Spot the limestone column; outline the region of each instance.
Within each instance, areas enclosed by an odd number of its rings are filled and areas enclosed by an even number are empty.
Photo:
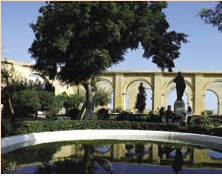
[[[203,74],[195,74],[195,78],[194,82],[195,80],[194,87],[194,106],[193,104],[194,109],[193,111],[195,115],[200,115],[204,108],[204,104],[203,103],[204,99],[203,95],[204,97],[204,92],[202,92],[206,90],[203,90]]]
[[[201,155],[202,157],[202,153],[200,149],[195,149],[194,147],[193,156],[193,164],[196,165],[202,164],[201,163],[202,159]]]
[[[162,84],[162,77],[161,73],[156,73],[154,74],[153,83],[153,111],[156,111],[158,107],[160,110],[161,106],[161,94],[162,90],[161,92]]]
[[[167,97],[163,92],[161,99],[162,97],[161,104],[162,102],[161,106],[167,107]]]
[[[158,163],[159,164],[160,162],[160,158],[158,154],[159,150],[158,149],[158,145],[154,144],[152,146],[152,163]]]
[[[114,78],[114,103],[113,108],[115,109],[120,106],[123,108],[124,108],[123,99],[124,96],[123,93],[122,89],[123,85],[123,75],[120,73],[116,73],[115,77]]]
[[[218,112],[221,116],[222,114],[222,97],[219,97],[218,108]]]
[[[111,155],[112,155],[112,159],[116,161],[116,160],[120,160],[120,159],[125,157],[125,144],[113,144],[113,149]]]

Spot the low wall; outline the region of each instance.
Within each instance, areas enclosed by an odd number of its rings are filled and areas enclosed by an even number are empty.
[[[1,154],[2,154],[21,148],[32,145],[46,143],[63,141],[84,140],[95,140],[104,139],[125,140],[144,140],[160,142],[182,143],[209,147],[217,150],[221,150],[222,142],[222,138],[214,136],[185,133],[174,132],[158,131],[136,130],[104,130],[79,130],[59,131],[47,132],[35,133],[6,137],[1,139]]]

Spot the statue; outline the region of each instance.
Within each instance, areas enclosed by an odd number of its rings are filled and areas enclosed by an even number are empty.
[[[182,100],[182,97],[185,90],[186,86],[184,79],[184,78],[181,74],[181,72],[178,72],[178,74],[174,80],[174,83],[176,83],[177,99],[178,100]]]

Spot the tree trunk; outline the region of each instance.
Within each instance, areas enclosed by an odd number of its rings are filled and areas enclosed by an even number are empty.
[[[14,121],[15,121],[15,114],[11,99],[10,94],[8,98],[8,103],[10,112],[11,120]],[[6,85],[9,86],[10,85],[9,78],[6,78]]]
[[[83,116],[84,118],[83,114],[86,108],[87,101],[85,101],[81,108],[80,113],[79,111],[78,118],[79,120],[83,120]]]
[[[94,154],[94,147],[91,145],[86,145],[88,144],[84,145],[83,144],[84,150],[84,155],[81,165],[82,163],[83,171],[84,169],[84,174],[93,174],[94,172],[94,168],[93,166],[95,162],[93,152]]]
[[[82,121],[83,119],[86,120],[92,119],[94,108],[94,104],[93,99],[95,92],[93,86],[89,83],[84,83],[83,85],[86,91],[86,100],[82,107],[80,111],[79,118],[80,116]],[[84,112],[85,110],[85,114]]]
[[[13,121],[15,121],[15,114],[13,106],[11,100],[10,96],[8,99],[8,101],[9,107],[11,119]]]

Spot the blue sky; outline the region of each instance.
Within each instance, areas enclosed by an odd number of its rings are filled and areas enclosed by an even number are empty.
[[[175,60],[175,66],[174,70],[198,70],[221,71],[221,59],[222,33],[218,31],[216,27],[206,24],[198,17],[196,15],[203,7],[214,8],[217,2],[211,1],[170,1],[167,8],[164,11],[170,26],[170,30],[174,30],[177,32],[182,32],[188,35],[188,43],[182,45],[180,50],[181,54],[179,58]],[[33,60],[28,53],[28,49],[31,45],[35,36],[29,26],[30,23],[35,22],[39,13],[38,14],[39,7],[46,3],[43,1],[32,1],[28,2],[22,1],[2,1],[1,4],[1,57],[20,61],[33,62]],[[151,60],[147,60],[142,57],[143,51],[140,47],[138,50],[128,52],[125,56],[126,60],[118,65],[109,69],[111,70],[160,70],[156,65],[151,62]]]

